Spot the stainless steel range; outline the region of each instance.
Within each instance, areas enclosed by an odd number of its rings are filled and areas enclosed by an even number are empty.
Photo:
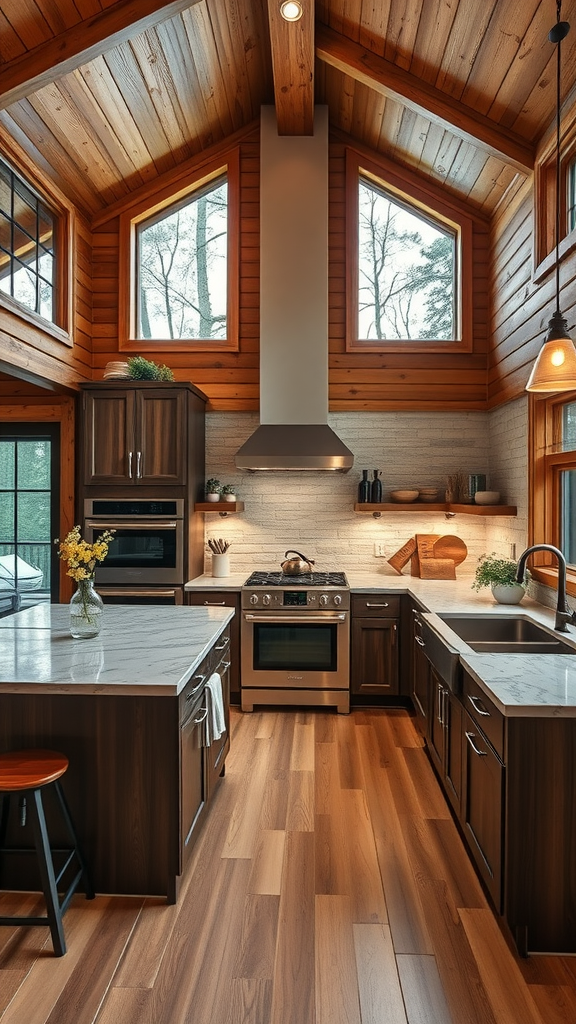
[[[249,577],[242,589],[241,652],[241,706],[243,711],[252,711],[255,705],[335,705],[339,713],[349,713],[350,594],[345,574],[341,572],[312,572],[299,575],[285,575],[279,572],[256,572]]]

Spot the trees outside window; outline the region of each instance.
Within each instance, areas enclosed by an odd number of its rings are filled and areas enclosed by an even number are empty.
[[[206,188],[158,215],[139,224],[137,235],[138,290],[138,314],[137,337],[144,339],[224,339],[227,331],[227,219],[228,193],[226,180],[219,179]]]
[[[418,211],[412,210],[367,180],[360,177],[358,188],[358,337],[362,339],[455,340],[456,233],[434,223]]]
[[[0,291],[16,301],[27,310],[37,314],[52,323],[56,322],[55,280],[56,276],[56,254],[55,249],[57,218],[46,204],[8,164],[0,159]]]
[[[576,394],[561,393],[557,395],[530,395],[530,463],[533,467],[531,481],[531,516],[530,543],[551,543],[560,548],[564,554],[568,565],[568,593],[576,594]],[[554,586],[557,578],[557,564],[544,552],[533,555],[533,576],[541,582]]]

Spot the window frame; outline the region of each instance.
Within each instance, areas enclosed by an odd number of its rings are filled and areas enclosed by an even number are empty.
[[[120,216],[119,247],[119,352],[149,352],[216,351],[220,352],[239,351],[239,247],[240,225],[239,198],[239,149],[235,148],[224,159],[206,161],[194,173],[192,178],[177,186],[173,182],[156,194],[152,202],[147,198]],[[137,254],[137,229],[140,224],[183,201],[207,185],[223,176],[227,178],[228,192],[227,285],[227,326],[226,337],[221,339],[154,339],[140,339],[136,336],[138,291]]]
[[[535,171],[534,202],[534,221],[533,282],[539,283],[556,268],[556,223],[556,139],[555,134],[537,160]],[[560,172],[560,235],[558,247],[560,260],[563,260],[576,250],[576,226],[569,231],[568,220],[568,202],[567,193],[570,168],[576,161],[576,122],[561,139]]]
[[[54,321],[49,320],[4,292],[0,292],[0,309],[51,336],[69,347],[73,347],[72,327],[74,320],[74,249],[75,209],[47,183],[41,182],[29,167],[21,168],[18,161],[4,145],[0,150],[0,159],[49,210],[54,219],[54,272],[53,289]]]
[[[551,395],[532,393],[529,397],[529,489],[530,496],[529,545],[546,543],[561,547],[559,475],[563,470],[576,469],[576,450],[560,451],[561,429],[562,406],[576,402],[576,391]],[[556,587],[558,575],[557,563],[549,552],[537,552],[532,556],[531,571],[535,580],[551,587]],[[576,570],[567,568],[567,592],[571,595],[576,595]]]
[[[473,238],[472,220],[448,203],[436,198],[432,193],[413,182],[408,175],[401,176],[389,166],[347,148],[346,157],[346,352],[407,352],[446,353],[471,352],[473,348],[473,318],[472,314],[473,270],[472,250]],[[358,250],[359,218],[358,185],[360,177],[371,180],[393,198],[397,196],[399,204],[416,212],[421,211],[424,218],[454,232],[456,253],[455,310],[458,337],[451,341],[440,340],[358,339],[358,289],[359,283]]]

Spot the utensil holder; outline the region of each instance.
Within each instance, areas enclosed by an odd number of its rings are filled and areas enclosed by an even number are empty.
[[[212,553],[212,577],[225,577],[230,575],[230,559],[228,553],[220,554]]]

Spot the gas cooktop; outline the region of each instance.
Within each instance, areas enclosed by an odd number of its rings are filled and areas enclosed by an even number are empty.
[[[294,575],[286,575],[281,572],[254,572],[246,581],[243,587],[279,587],[292,588],[296,586],[315,587],[333,587],[346,588],[348,584],[345,573],[341,572],[313,572]]]

